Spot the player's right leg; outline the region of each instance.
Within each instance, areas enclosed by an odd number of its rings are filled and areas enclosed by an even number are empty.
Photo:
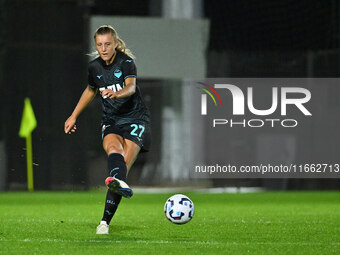
[[[104,137],[103,144],[104,149],[108,155],[108,159],[109,177],[105,181],[108,188],[113,192],[123,196],[129,198],[134,194],[130,188],[126,183],[127,173],[127,169],[124,157],[124,139],[120,135],[114,134],[109,134]]]
[[[114,177],[107,177],[105,181],[106,185],[109,189],[109,190],[122,196],[126,198],[130,198],[133,194],[133,192],[131,188],[129,187],[127,183],[122,180],[118,179]]]
[[[125,193],[127,189],[130,189],[129,197],[132,195],[132,191],[127,185],[127,187],[122,184],[126,182],[127,170],[123,155],[124,151],[123,146],[124,141],[122,137],[116,134],[107,134],[103,140],[103,145],[104,149],[108,155],[108,164],[109,178],[112,178],[112,183],[113,187],[110,187],[111,183],[109,182],[105,203],[105,207],[103,217],[101,223],[97,228],[97,234],[101,234],[102,231],[104,234],[108,234],[108,227],[117,209],[123,195],[119,191],[123,188]]]
[[[110,190],[123,196],[123,197],[130,198],[133,194],[132,190],[130,188],[126,183],[124,178],[119,178],[118,176],[114,176],[110,171],[110,177],[108,177],[105,181],[105,182],[107,186]],[[121,160],[124,160],[127,168],[127,173],[128,173],[136,159],[140,150],[140,149],[139,145],[138,145],[132,141],[125,139],[124,142],[124,158],[120,160],[119,164],[122,164]]]

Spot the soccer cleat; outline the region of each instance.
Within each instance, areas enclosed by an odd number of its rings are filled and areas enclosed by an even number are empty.
[[[99,225],[98,225],[96,230],[96,234],[109,234],[109,225],[105,222],[107,221],[101,221]]]
[[[105,181],[106,186],[112,191],[116,193],[121,195],[126,198],[130,198],[133,194],[133,192],[131,188],[123,181],[113,177],[107,177]]]

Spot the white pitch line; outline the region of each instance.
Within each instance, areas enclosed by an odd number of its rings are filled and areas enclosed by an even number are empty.
[[[137,187],[132,187],[135,194],[152,194],[173,193],[181,193],[185,192],[202,193],[211,193],[215,194],[222,193],[252,193],[261,192],[265,191],[261,188],[255,187],[231,187],[209,188],[187,187],[147,187],[135,186]]]
[[[289,245],[311,246],[328,245],[339,246],[340,244],[339,242],[327,243],[303,242],[228,242],[206,241],[180,241],[158,240],[153,241],[143,240],[92,240],[94,239],[86,240],[75,240],[53,239],[27,239],[29,238],[21,240],[7,239],[0,239],[0,242],[43,242],[66,243],[101,243],[124,244],[128,243],[147,244],[188,244],[211,245],[231,245],[235,246],[242,245]]]
[[[29,238],[21,240],[7,239],[0,239],[0,242],[44,242],[65,243],[110,243],[117,244],[124,243],[124,244],[128,243],[149,244],[179,244],[177,243],[184,244],[190,244],[215,245],[219,245],[224,243],[212,241],[175,241],[161,240],[157,241],[139,240],[134,240],[136,241],[130,240],[75,240],[53,239],[27,239]]]

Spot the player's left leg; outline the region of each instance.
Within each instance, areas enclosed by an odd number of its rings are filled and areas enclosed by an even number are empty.
[[[130,140],[126,139],[124,139],[124,158],[127,168],[127,174],[128,174],[138,155],[141,149],[137,144]]]

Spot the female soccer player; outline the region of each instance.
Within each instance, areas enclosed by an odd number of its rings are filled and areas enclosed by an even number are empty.
[[[142,99],[139,88],[136,84],[136,67],[134,63],[134,58],[130,50],[126,48],[125,43],[119,37],[113,27],[105,25],[98,28],[94,36],[98,57],[89,63],[88,74],[88,85],[82,94],[78,103],[70,117],[65,121],[64,130],[66,134],[70,134],[76,131],[76,120],[81,113],[96,95],[98,90],[101,96],[101,102],[103,111],[102,130],[103,147],[108,156],[108,165],[109,177],[104,181],[108,187],[105,203],[104,214],[96,232],[98,234],[108,234],[110,222],[116,211],[122,197],[130,198],[134,193],[126,183],[127,175],[137,157],[139,151],[148,151],[150,143],[149,112]]]

